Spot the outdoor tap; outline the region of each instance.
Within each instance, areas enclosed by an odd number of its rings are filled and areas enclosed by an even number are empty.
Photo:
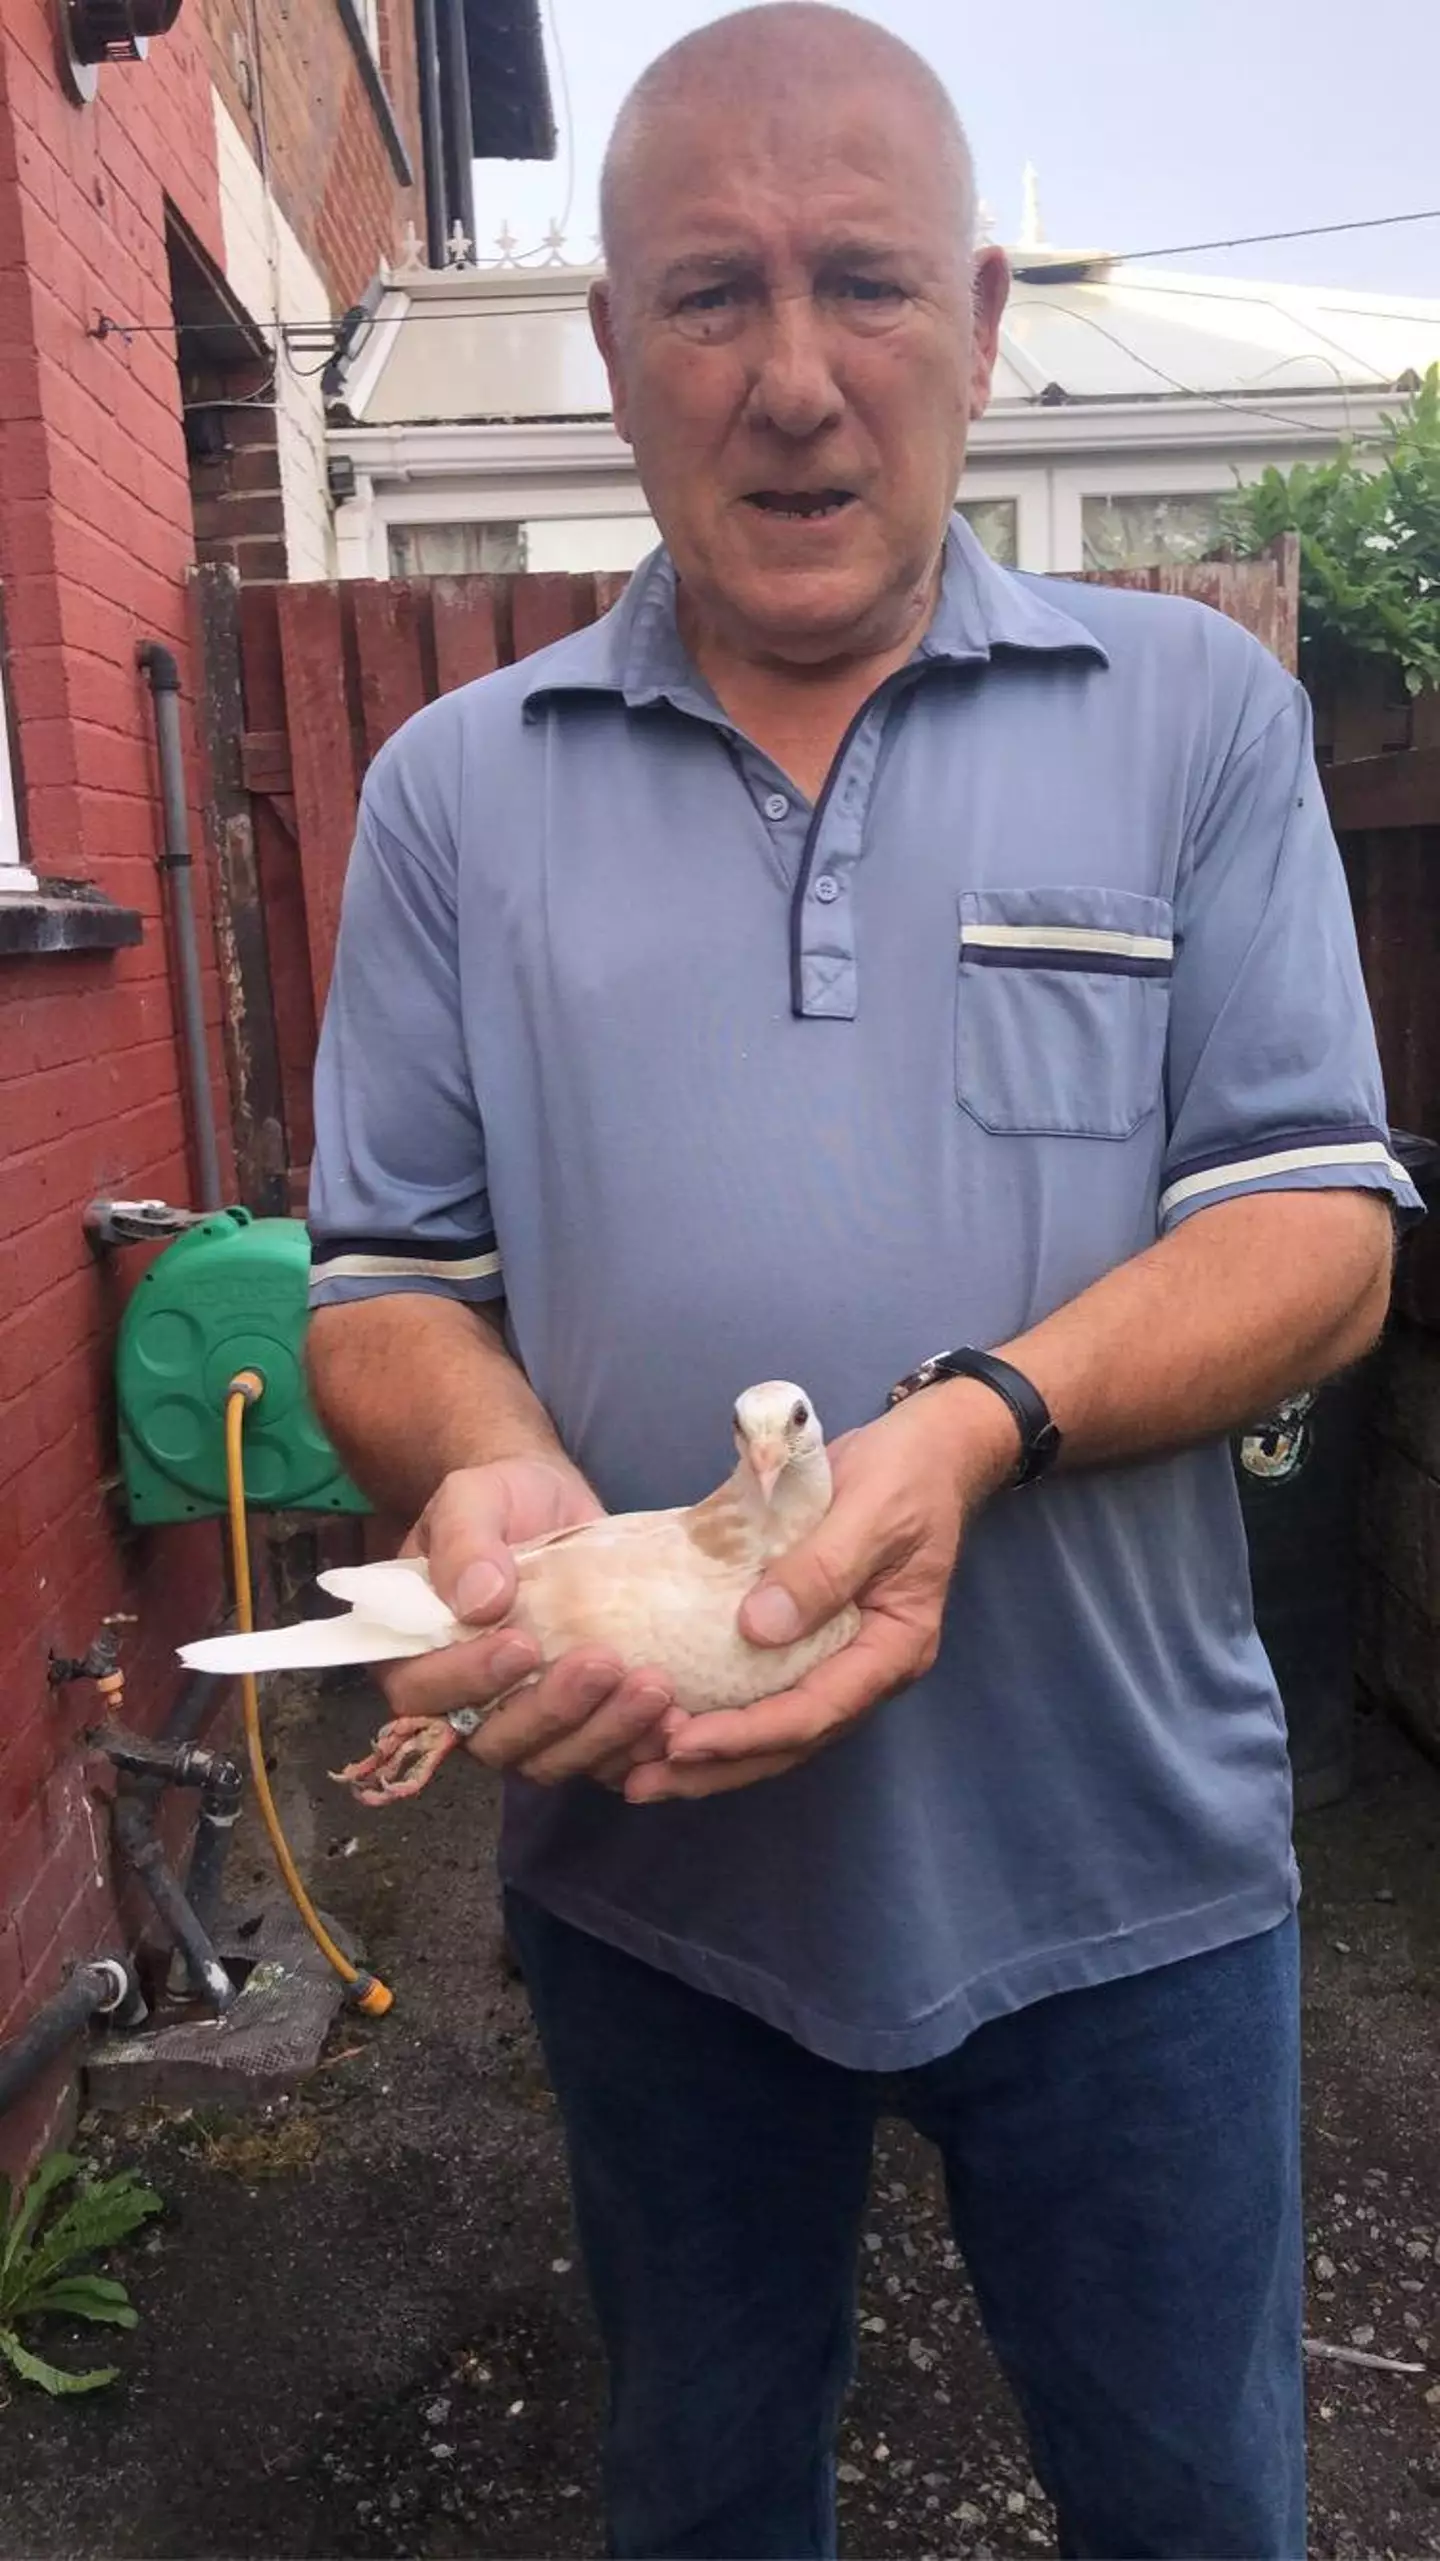
[[[108,1707],[117,1705],[124,1688],[124,1674],[119,1667],[120,1629],[136,1623],[132,1614],[115,1613],[105,1619],[83,1656],[74,1659],[50,1653],[47,1672],[48,1682],[53,1688],[84,1680],[95,1681]]]
[[[142,1243],[175,1237],[201,1222],[207,1213],[182,1210],[160,1200],[114,1200],[102,1197],[91,1200],[83,1215],[84,1231],[93,1251],[101,1252],[125,1243]]]

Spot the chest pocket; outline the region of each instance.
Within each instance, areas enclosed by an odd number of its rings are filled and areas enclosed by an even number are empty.
[[[1169,901],[1110,888],[1064,886],[961,894],[955,1052],[957,1101],[982,1127],[992,1132],[1124,1139],[1160,1106],[1173,951],[1173,911]]]

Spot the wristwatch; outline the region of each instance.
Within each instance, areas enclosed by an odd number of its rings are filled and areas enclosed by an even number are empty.
[[[1018,1488],[1035,1482],[1054,1464],[1062,1445],[1062,1435],[1039,1391],[1017,1368],[994,1354],[966,1346],[933,1356],[895,1384],[887,1398],[887,1411],[922,1389],[948,1379],[973,1378],[987,1386],[1008,1405],[1021,1435],[1020,1461],[1013,1483]]]

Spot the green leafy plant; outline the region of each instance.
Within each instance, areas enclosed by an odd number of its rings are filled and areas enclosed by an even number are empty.
[[[162,2200],[127,2170],[105,2180],[78,2184],[68,2203],[57,2211],[59,2191],[80,2176],[81,2164],[71,2155],[60,2153],[47,2158],[17,2197],[7,2179],[0,2180],[0,2354],[20,2377],[55,2395],[88,2391],[113,2381],[119,2369],[111,2365],[78,2373],[57,2367],[22,2344],[17,2327],[36,2315],[63,2315],[129,2329],[139,2320],[120,2281],[92,2272],[85,2263],[126,2238],[161,2208]]]
[[[1339,673],[1362,657],[1391,663],[1411,695],[1440,685],[1440,366],[1432,366],[1398,415],[1385,417],[1380,440],[1361,449],[1348,441],[1331,461],[1281,472],[1273,467],[1222,505],[1226,547],[1245,556],[1259,552],[1283,532],[1298,534],[1301,554],[1300,627],[1302,658],[1313,673]]]

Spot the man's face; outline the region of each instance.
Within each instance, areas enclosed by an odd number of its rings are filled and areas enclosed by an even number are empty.
[[[985,407],[1008,277],[999,252],[967,262],[953,178],[941,165],[931,130],[904,92],[845,87],[757,108],[752,115],[687,103],[649,134],[627,190],[614,280],[595,293],[595,328],[609,368],[617,426],[634,448],[641,482],[693,607],[745,656],[811,664],[891,645],[926,597],[962,466],[969,421]]]

